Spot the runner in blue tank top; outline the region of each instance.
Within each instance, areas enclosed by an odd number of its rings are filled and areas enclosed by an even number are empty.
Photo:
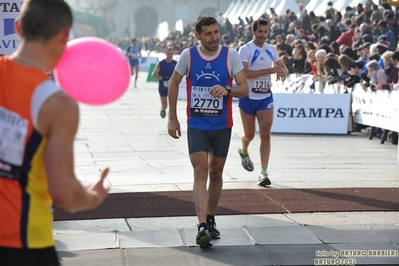
[[[186,75],[188,129],[187,130],[188,145],[190,160],[194,170],[194,183],[193,190],[195,206],[199,224],[196,243],[202,247],[208,247],[212,245],[209,241],[220,237],[220,232],[216,229],[215,214],[223,184],[222,174],[229,148],[231,135],[231,129],[233,125],[232,112],[232,96],[239,98],[248,95],[248,86],[241,61],[236,50],[219,45],[220,35],[217,21],[214,17],[207,15],[198,17],[195,28],[195,35],[201,44],[184,50],[179,59],[169,84],[169,102],[170,108],[168,130],[170,136],[177,139],[181,136],[181,130],[177,115],[176,108],[180,81]],[[236,88],[231,88],[233,76],[237,84]],[[206,184],[209,176],[209,192],[207,189]]]
[[[169,82],[170,78],[172,75],[177,62],[173,59],[173,49],[169,47],[166,51],[166,58],[159,62],[156,66],[152,74],[152,78],[159,80],[159,82],[158,89],[161,101],[161,107],[160,116],[165,119],[167,106],[167,101]]]
[[[138,79],[139,67],[139,59],[141,56],[141,52],[140,47],[137,43],[137,41],[136,39],[132,39],[132,44],[128,47],[126,51],[126,55],[129,59],[130,70],[131,72],[131,76],[135,75],[134,80],[134,87],[136,87],[137,79]]]

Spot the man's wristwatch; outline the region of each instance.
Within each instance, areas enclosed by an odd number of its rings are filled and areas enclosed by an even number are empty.
[[[231,92],[231,88],[232,89],[230,86],[227,85],[223,87],[227,90],[228,94],[226,95],[229,96]]]

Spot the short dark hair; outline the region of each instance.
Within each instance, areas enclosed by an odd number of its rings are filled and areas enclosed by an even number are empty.
[[[22,5],[22,9],[19,17],[21,32],[21,37],[28,41],[35,41],[40,40],[47,41],[53,37],[63,28],[72,26],[73,20],[72,12],[68,4],[63,0],[26,0]]]
[[[316,48],[313,42],[307,42],[306,46],[308,46],[311,50],[315,50]]]
[[[355,29],[359,26],[355,23],[352,23],[350,26],[351,29]]]
[[[218,24],[217,19],[210,15],[202,15],[198,17],[196,22],[195,27],[196,32],[201,33],[202,33],[202,27],[205,26],[209,26],[214,24]]]
[[[369,56],[369,64],[370,62],[370,61],[375,60],[379,60],[380,59],[380,55],[378,54],[373,54]]]
[[[394,51],[392,54],[392,59],[395,59],[399,61],[399,51]]]
[[[370,34],[364,34],[361,38],[363,42],[364,43],[368,43],[366,42],[373,43],[373,36]]]
[[[380,20],[377,25],[377,26],[381,27],[386,28],[388,27],[387,22],[384,20]]]
[[[255,31],[256,31],[259,25],[268,26],[268,22],[265,18],[261,17],[257,18],[259,19],[253,21],[252,24],[252,30]]]

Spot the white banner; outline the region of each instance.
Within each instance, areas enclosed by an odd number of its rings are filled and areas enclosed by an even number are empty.
[[[323,134],[347,134],[348,130],[348,125],[350,101],[350,94],[322,94],[282,93],[273,93],[274,101],[274,119],[272,129],[272,133],[300,133]]]
[[[399,130],[399,91],[378,90],[374,92],[368,91],[364,91],[361,87],[356,84],[355,88],[352,93],[352,109],[354,122],[360,124],[386,129],[398,132]]]
[[[0,2],[0,55],[8,55],[14,52],[18,46],[18,38],[15,32],[14,25],[15,17],[16,19],[19,15],[23,0],[15,1],[5,1]]]
[[[312,82],[310,75],[295,76],[290,74],[285,82],[280,81],[273,83],[274,111],[274,119],[272,129],[272,133],[298,133],[321,134],[347,134],[348,130],[349,113],[350,105],[350,94],[321,94],[316,91],[313,93],[293,93],[298,92],[310,91],[309,86]],[[186,87],[185,76],[179,86],[179,92],[178,99],[187,99],[186,92]],[[256,132],[260,131],[257,123],[256,125]],[[333,92],[336,88],[331,88],[329,91]],[[274,93],[278,91],[282,93]]]
[[[155,64],[158,63],[159,60],[158,57],[141,57],[140,59],[139,66],[139,70],[142,71],[149,71],[150,67],[151,64]]]

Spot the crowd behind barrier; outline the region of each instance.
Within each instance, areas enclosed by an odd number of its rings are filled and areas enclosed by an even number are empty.
[[[395,84],[391,90],[373,90],[369,88],[364,88],[360,83],[356,84],[348,90],[344,90],[342,84],[319,84],[312,88],[313,80],[312,75],[298,75],[290,74],[285,81],[275,81],[273,85],[273,92],[280,94],[288,93],[291,94],[299,93],[312,94],[335,94],[348,95],[348,97],[340,99],[330,97],[330,102],[333,102],[335,106],[345,105],[346,100],[348,106],[350,105],[351,109],[350,113],[352,117],[348,117],[348,119],[353,119],[353,123],[373,127],[380,128],[391,131],[399,132],[399,84]],[[276,105],[280,104],[276,99]],[[351,121],[347,120],[348,124]],[[347,131],[349,131],[350,124]]]
[[[277,133],[299,133],[322,134],[346,134],[353,130],[352,121],[361,125],[365,125],[373,127],[379,127],[394,131],[399,131],[399,93],[397,90],[389,92],[364,90],[360,85],[356,86],[353,90],[346,93],[340,89],[341,85],[337,84],[326,84],[321,90],[321,86],[317,86],[313,89],[311,88],[312,80],[312,75],[300,75],[290,74],[285,81],[277,81],[273,77],[273,93],[275,101],[274,124],[273,122],[272,132]],[[187,98],[185,79],[180,83],[178,99],[182,100]]]

